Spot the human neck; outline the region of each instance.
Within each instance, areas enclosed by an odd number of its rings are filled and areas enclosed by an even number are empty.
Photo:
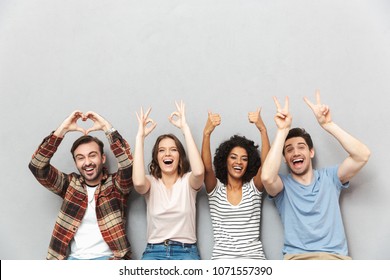
[[[307,186],[311,184],[313,180],[314,174],[313,169],[311,169],[306,172],[307,173],[301,174],[296,174],[292,172],[291,173],[292,176],[294,180],[303,185]]]
[[[100,184],[102,180],[103,176],[102,178],[102,175],[100,176],[96,179],[92,180],[86,180],[84,177],[85,183],[85,184],[91,187],[94,187]]]
[[[241,179],[237,179],[232,177],[229,177],[227,183],[227,187],[233,190],[239,189],[243,187],[242,186],[243,184]]]
[[[172,187],[176,182],[179,177],[179,175],[177,174],[172,174],[168,175],[166,174],[162,174],[162,175],[161,179],[165,186],[168,188]]]

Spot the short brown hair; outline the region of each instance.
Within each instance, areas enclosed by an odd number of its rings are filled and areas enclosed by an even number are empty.
[[[304,128],[291,128],[285,140],[286,141],[291,138],[299,137],[303,138],[308,146],[309,150],[313,149],[313,142],[309,133],[308,134]],[[283,149],[283,155],[285,154],[284,147]]]
[[[73,159],[75,159],[74,152],[80,145],[89,143],[94,142],[98,144],[100,151],[101,155],[105,154],[104,153],[104,144],[101,140],[96,137],[94,137],[89,135],[85,135],[80,137],[73,143],[71,150],[71,152]]]

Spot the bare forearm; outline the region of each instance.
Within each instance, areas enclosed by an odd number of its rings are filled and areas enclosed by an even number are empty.
[[[202,148],[202,158],[205,169],[205,177],[204,182],[205,180],[206,191],[209,193],[213,190],[216,185],[217,182],[214,171],[212,167],[212,159],[210,145],[210,134],[205,134],[203,135]]]
[[[188,126],[184,126],[186,127],[183,127],[182,131],[184,135],[188,153],[188,157],[190,164],[193,176],[199,177],[203,177],[202,178],[203,181],[204,171],[204,167],[203,162],[195,142],[192,135],[190,128]]]
[[[354,160],[358,162],[367,162],[370,155],[370,151],[367,146],[357,139],[348,133],[333,122],[331,122],[322,126],[326,131],[336,138],[339,143],[341,144],[344,149],[350,156]]]
[[[147,181],[145,172],[144,157],[144,140],[142,136],[137,135],[136,140],[134,155],[133,168],[133,182],[135,190],[139,193],[143,194],[147,192]]]
[[[273,186],[279,177],[278,173],[282,162],[282,158],[283,150],[285,139],[288,133],[289,129],[278,129],[278,130],[273,143],[266,157],[263,165],[261,178],[268,192],[269,191],[267,187]]]
[[[212,170],[212,162],[210,144],[210,135],[205,135],[204,133],[203,137],[201,155],[206,172],[207,171]]]
[[[261,139],[261,161],[262,165],[263,165],[266,158],[269,152],[270,148],[270,143],[267,131],[265,128],[260,131]]]

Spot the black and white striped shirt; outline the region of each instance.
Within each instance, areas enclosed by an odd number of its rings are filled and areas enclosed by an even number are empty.
[[[262,243],[260,240],[260,226],[262,197],[262,193],[257,190],[252,179],[250,182],[244,184],[242,188],[242,201],[237,205],[233,205],[228,201],[227,196],[226,186],[218,180],[217,185],[213,191],[209,193],[210,214],[212,219],[214,238],[214,246],[212,255],[212,259],[244,258],[247,259],[265,259]]]

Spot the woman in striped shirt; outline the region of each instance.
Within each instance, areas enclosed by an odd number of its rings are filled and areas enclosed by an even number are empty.
[[[212,162],[210,144],[210,135],[221,122],[219,114],[210,113],[203,132],[202,153],[202,158],[205,168],[205,184],[209,199],[210,211],[213,226],[214,244],[212,259],[265,259],[260,236],[260,226],[262,195],[264,189],[261,179],[261,165],[268,153],[270,146],[266,127],[260,115],[260,108],[256,112],[248,113],[249,122],[255,124],[260,133],[262,143],[260,156],[257,144],[243,136],[234,135],[228,140],[220,144],[216,151],[214,158],[214,170]]]

